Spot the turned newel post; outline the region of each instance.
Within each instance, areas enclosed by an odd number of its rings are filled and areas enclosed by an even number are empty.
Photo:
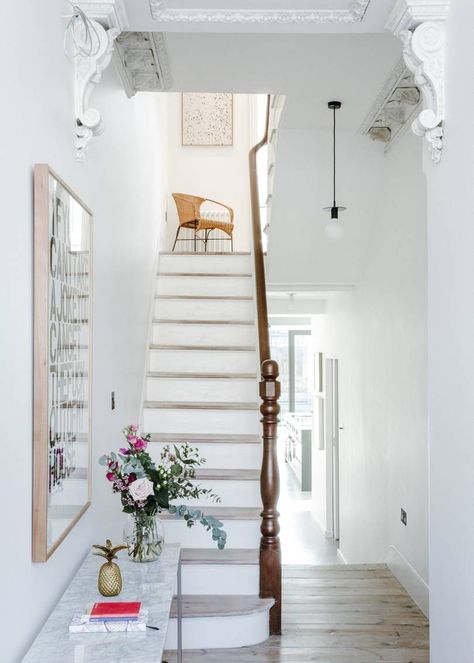
[[[261,410],[263,429],[263,452],[260,482],[263,508],[262,514],[260,552],[260,598],[275,598],[275,603],[270,613],[270,634],[281,634],[281,556],[279,534],[280,528],[279,524],[277,506],[279,494],[279,473],[277,453],[277,434],[278,416],[280,409],[278,402],[280,394],[280,384],[278,380],[279,371],[277,362],[269,359],[262,363],[262,380],[260,384]]]

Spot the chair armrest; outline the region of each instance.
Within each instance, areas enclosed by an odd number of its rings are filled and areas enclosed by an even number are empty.
[[[229,211],[230,219],[230,223],[233,223],[234,216],[234,212],[232,208],[229,206],[219,201],[214,200],[212,199],[208,199],[206,198],[201,204],[200,206],[206,202],[210,202],[218,205],[223,207]]]

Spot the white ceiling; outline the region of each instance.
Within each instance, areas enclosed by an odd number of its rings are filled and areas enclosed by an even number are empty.
[[[172,81],[172,89],[178,91],[264,93],[268,92],[288,95],[282,124],[284,128],[302,129],[328,127],[331,121],[331,115],[327,108],[327,100],[336,99],[343,101],[343,107],[337,116],[340,129],[357,130],[376,96],[401,54],[401,43],[389,34],[297,34],[195,34],[169,33],[166,38]]]
[[[199,0],[198,4],[195,0],[125,0],[131,30],[162,31],[192,31],[203,32],[225,30],[229,32],[373,32],[382,31],[395,0]]]

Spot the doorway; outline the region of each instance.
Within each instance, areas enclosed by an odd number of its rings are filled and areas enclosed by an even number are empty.
[[[270,331],[271,356],[278,361],[280,372],[281,393],[280,404],[281,410],[278,437],[278,452],[281,482],[280,498],[278,508],[280,513],[282,560],[284,564],[333,564],[338,563],[336,542],[330,540],[313,517],[313,459],[320,437],[313,432],[313,413],[316,390],[314,372],[315,353],[313,343],[311,317],[306,321],[300,319],[292,325],[291,317],[284,320],[280,318],[277,324],[271,322]]]

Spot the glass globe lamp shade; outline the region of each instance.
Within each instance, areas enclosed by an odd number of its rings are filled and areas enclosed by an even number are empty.
[[[344,228],[341,223],[337,220],[331,220],[325,225],[324,232],[326,237],[331,240],[337,240],[341,239],[344,235]]]

